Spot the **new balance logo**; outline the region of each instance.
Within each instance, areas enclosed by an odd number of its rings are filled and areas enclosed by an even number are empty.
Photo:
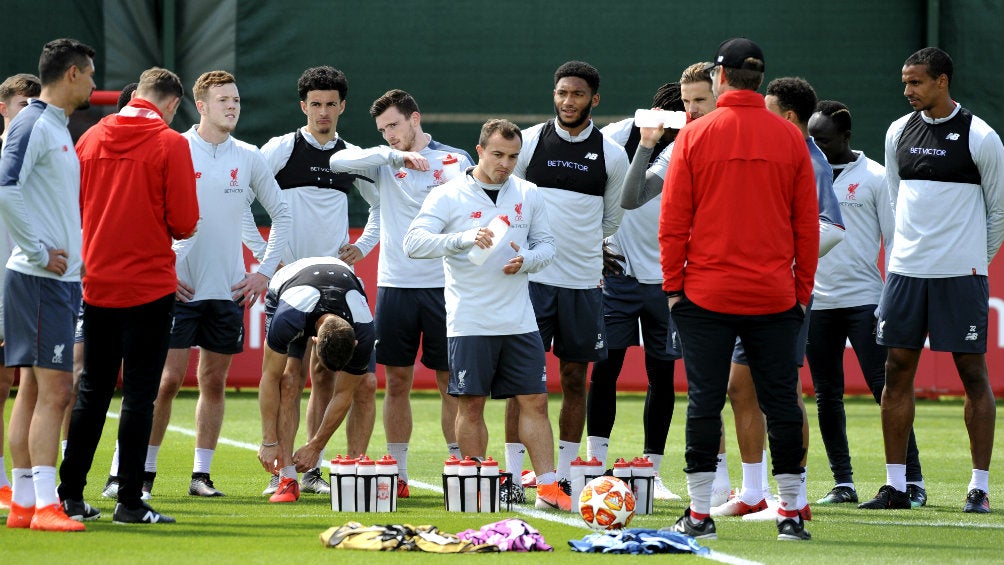
[[[977,330],[975,325],[971,325],[967,334],[966,334],[964,339],[967,341],[977,341],[979,337]]]
[[[587,159],[592,160],[596,160],[598,159],[598,155],[599,154],[590,152],[586,154],[584,158]]]
[[[159,514],[152,511],[147,511],[141,522],[154,524],[159,522],[160,518]]]
[[[948,134],[945,139],[948,140],[955,141],[959,140],[960,136],[959,132],[958,134],[953,132]]]

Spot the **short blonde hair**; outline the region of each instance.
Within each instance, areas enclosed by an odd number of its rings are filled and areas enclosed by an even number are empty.
[[[193,97],[197,100],[206,100],[208,90],[213,87],[234,83],[236,82],[235,77],[228,72],[220,70],[215,70],[204,73],[198,77],[193,87]]]
[[[16,95],[23,96],[29,98],[34,98],[40,96],[41,86],[40,79],[34,75],[26,73],[20,73],[9,77],[0,84],[0,102],[7,103]]]

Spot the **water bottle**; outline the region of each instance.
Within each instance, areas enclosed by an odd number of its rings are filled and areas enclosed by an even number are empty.
[[[340,470],[342,455],[338,454],[335,458],[331,460],[331,464],[329,477],[330,489],[330,499],[331,509],[334,511],[339,511],[339,487],[338,474]]]
[[[580,456],[571,462],[570,473],[570,480],[571,490],[570,494],[573,504],[577,503],[585,484],[586,461],[582,460]]]
[[[635,111],[634,122],[637,127],[657,127],[661,125],[665,128],[678,130],[684,127],[687,122],[687,116],[686,112],[680,111],[669,111],[658,109],[639,109]]]
[[[364,454],[357,463],[356,470],[357,479],[356,482],[356,503],[357,511],[366,512],[370,512],[375,511],[377,491],[376,484],[376,473],[375,462]]]
[[[632,489],[636,499],[636,513],[641,514],[652,514],[653,510],[653,492],[655,471],[653,462],[644,457],[638,457],[633,460],[631,465],[632,475]]]
[[[499,467],[498,462],[490,457],[481,462],[479,485],[480,512],[495,512],[499,510],[500,497],[499,488]]]
[[[631,463],[626,461],[624,458],[618,458],[615,462],[613,468],[613,476],[622,480],[630,489],[631,483]]]
[[[391,455],[384,455],[382,458],[376,461],[377,481],[376,512],[391,512],[396,510],[396,482],[398,471],[397,462]]]
[[[591,480],[603,475],[604,473],[604,464],[594,456],[590,460],[585,463],[584,470],[584,484],[588,484]]]
[[[350,457],[346,457],[341,459],[341,467],[339,472],[340,488],[340,510],[344,512],[356,512],[356,468],[357,460]]]
[[[469,457],[465,457],[459,464],[458,469],[459,480],[461,484],[462,498],[462,503],[461,507],[464,512],[478,512],[478,499],[477,462]]]
[[[484,263],[488,257],[499,248],[499,244],[502,240],[510,225],[509,218],[505,215],[501,215],[493,218],[486,227],[493,233],[491,240],[491,246],[487,248],[482,248],[476,245],[473,246],[468,253],[468,258],[474,265],[480,265]]]
[[[443,167],[442,180],[444,183],[457,177],[461,174],[459,163],[457,158],[451,154],[447,154],[442,160]]]
[[[444,485],[444,495],[446,499],[446,507],[447,511],[459,511],[461,508],[460,502],[461,498],[460,492],[460,480],[458,476],[459,470],[459,461],[455,456],[451,455],[444,463],[443,477]]]

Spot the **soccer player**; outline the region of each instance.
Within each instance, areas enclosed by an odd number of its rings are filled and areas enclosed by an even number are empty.
[[[39,61],[40,94],[23,109],[11,124],[0,158],[0,213],[16,245],[8,261],[3,294],[4,310],[5,362],[8,367],[31,367],[31,372],[24,372],[10,419],[8,438],[12,457],[14,482],[7,527],[60,531],[81,531],[84,524],[68,519],[56,492],[56,463],[61,422],[68,403],[72,381],[73,333],[81,297],[80,276],[81,271],[80,164],[66,123],[73,112],[87,107],[94,87],[94,49],[73,39],[58,39],[44,44]]]
[[[41,86],[38,78],[30,74],[18,74],[7,78],[0,85],[0,114],[3,118],[3,130],[0,134],[0,149],[4,145],[11,122],[18,113],[28,105],[28,100],[39,95]],[[12,493],[4,461],[4,409],[14,377],[15,372],[13,367],[7,367],[3,357],[3,307],[0,301],[0,509],[9,509]],[[0,264],[5,265],[10,256],[13,243],[4,222],[0,218]],[[2,295],[6,267],[0,267],[0,295]]]
[[[875,342],[876,319],[875,315],[884,282],[877,263],[881,244],[885,244],[887,262],[893,242],[894,221],[883,166],[850,148],[852,125],[850,110],[840,102],[825,100],[819,102],[807,125],[809,133],[832,167],[834,191],[848,229],[843,243],[820,259],[816,273],[806,355],[815,390],[819,427],[835,483],[834,489],[817,502],[821,504],[856,503],[858,498],[854,483],[846,429],[846,418],[843,401],[844,387],[843,357],[846,341],[850,341],[866,383],[878,404],[885,384],[885,349]],[[907,492],[914,507],[926,504],[926,495],[916,442],[911,430],[907,451]]]
[[[306,115],[306,125],[292,132],[270,139],[261,150],[273,173],[294,219],[288,243],[283,253],[283,262],[287,264],[306,257],[327,256],[338,257],[350,266],[367,255],[378,242],[379,236],[375,229],[365,232],[355,243],[349,243],[348,194],[354,185],[357,190],[372,190],[372,185],[349,174],[329,169],[330,156],[341,149],[357,147],[344,140],[337,131],[340,115],[345,111],[348,87],[344,72],[329,66],[307,68],[299,78],[297,85],[301,111]],[[306,426],[308,436],[313,438],[334,389],[334,373],[328,370],[311,355],[312,341],[303,339],[307,352],[289,351],[286,372],[298,375],[301,391],[310,375],[311,386],[307,409]],[[366,452],[375,419],[376,376],[371,369],[357,388],[346,423],[347,452],[356,456]],[[324,459],[323,449],[316,467],[305,473],[300,484],[301,491],[328,495],[330,487],[321,475],[320,466]],[[278,487],[279,476],[274,474],[263,494],[272,495]],[[257,255],[264,247],[264,241],[252,248]]]
[[[437,384],[442,398],[441,426],[449,451],[459,456],[455,430],[457,400],[447,394],[449,372],[446,336],[446,314],[443,290],[445,283],[442,261],[413,259],[405,254],[402,245],[407,229],[431,189],[450,180],[450,170],[461,171],[473,164],[465,151],[439,143],[423,131],[417,101],[404,90],[389,90],[371,105],[370,114],[388,145],[366,149],[346,148],[334,154],[329,161],[332,170],[362,175],[375,181],[375,194],[364,194],[372,207],[366,231],[372,233],[379,229],[381,248],[378,269],[378,288],[375,319],[377,337],[376,362],[384,365],[387,379],[383,413],[388,452],[399,462],[398,498],[408,498],[407,452],[412,430],[412,419],[409,396],[414,378],[414,363],[421,340],[422,364],[436,371]]]
[[[270,281],[265,301],[266,330],[259,398],[262,421],[262,441],[257,458],[267,471],[282,478],[269,502],[280,503],[296,502],[300,494],[296,471],[305,472],[315,467],[321,451],[346,416],[357,387],[367,377],[374,340],[373,320],[362,284],[347,264],[334,257],[304,258],[284,267]],[[326,407],[322,420],[305,445],[293,453],[301,392],[297,374],[286,371],[288,353],[293,343],[308,339],[315,342],[314,349],[325,369],[337,373],[334,392]],[[304,351],[301,343],[297,350]]]
[[[548,228],[546,205],[539,191],[533,184],[512,176],[522,142],[520,129],[508,120],[493,119],[483,125],[477,147],[478,165],[430,193],[404,239],[404,248],[414,258],[445,258],[447,321],[451,373],[449,393],[458,398],[457,436],[463,456],[484,458],[489,438],[484,416],[486,398],[510,398],[520,405],[520,428],[539,482],[535,507],[571,510],[571,497],[558,485],[554,469],[553,433],[548,417],[544,351],[528,290],[528,274],[546,267],[555,255],[554,239]],[[496,216],[503,216],[510,225],[505,234],[493,233],[488,225]],[[470,254],[480,249],[490,249],[490,253],[482,265],[470,261]]]
[[[168,126],[180,105],[184,92],[180,79],[170,71],[154,67],[142,73],[136,96],[119,113],[106,117],[84,134],[78,144],[81,162],[81,206],[83,226],[83,252],[86,263],[83,327],[84,350],[77,400],[71,415],[65,455],[60,471],[60,496],[68,516],[86,520],[100,516],[83,499],[83,490],[104,425],[105,417],[122,367],[123,394],[118,444],[121,448],[118,475],[121,482],[113,518],[118,523],[173,523],[174,519],[157,512],[142,501],[143,466],[153,418],[154,403],[167,352],[177,280],[171,238],[191,237],[198,221],[199,210],[188,142]]]
[[[589,114],[599,103],[600,74],[595,67],[580,61],[570,61],[561,65],[554,74],[553,99],[555,118],[529,128],[513,174],[536,184],[540,189],[548,209],[557,252],[554,261],[545,269],[530,275],[530,293],[545,350],[553,349],[559,360],[562,406],[559,419],[558,479],[566,482],[570,477],[570,464],[577,457],[586,415],[587,363],[605,358],[607,345],[603,319],[602,274],[602,241],[617,230],[624,212],[620,205],[622,185],[628,166],[628,158],[623,148],[595,128]],[[522,468],[523,437],[519,433],[518,404],[509,400],[506,413],[506,467],[514,474]]]
[[[233,355],[243,350],[244,336],[243,307],[249,308],[265,291],[269,279],[276,270],[292,224],[292,219],[269,167],[256,147],[238,140],[231,135],[239,120],[241,109],[239,92],[233,75],[225,71],[210,71],[201,75],[192,87],[200,122],[183,134],[190,146],[195,172],[201,216],[198,231],[194,237],[176,243],[178,282],[169,350],[154,411],[154,423],[146,460],[146,480],[151,483],[155,477],[157,456],[170,420],[172,403],[184,380],[192,346],[200,347],[198,368],[199,398],[196,410],[196,432],[194,461],[189,495],[207,497],[223,496],[211,480],[210,468],[223,420],[226,378]],[[261,237],[256,230],[249,236],[243,235],[242,218],[256,198],[273,220],[267,248],[257,272],[245,273],[241,238]]]
[[[895,218],[895,233],[886,282],[879,308],[877,342],[887,347],[886,382],[881,404],[887,482],[865,507],[910,508],[906,485],[906,460],[908,440],[915,413],[914,378],[927,335],[932,350],[951,352],[965,391],[965,421],[970,441],[972,473],[962,511],[969,513],[990,513],[988,479],[994,438],[996,409],[985,360],[989,302],[988,267],[1004,239],[1004,148],[997,133],[985,122],[953,100],[950,91],[953,69],[952,57],[938,48],[926,47],[909,56],[902,67],[904,95],[914,111],[892,123],[887,132],[885,147],[886,176]]]
[[[626,211],[618,231],[604,240],[603,309],[608,342],[607,359],[594,362],[587,399],[587,458],[597,457],[606,467],[609,439],[616,415],[616,385],[628,347],[639,344],[639,323],[643,339],[648,386],[643,417],[645,434],[643,455],[653,462],[656,471],[653,494],[659,500],[680,500],[679,496],[666,487],[659,473],[675,402],[674,379],[675,360],[680,358],[678,343],[673,343],[676,334],[661,287],[658,241],[650,236],[658,227],[659,199],[653,199],[636,209]],[[631,169],[636,170],[635,181],[644,184],[646,170],[654,170],[660,184],[667,164],[655,165],[657,159],[668,158],[670,145],[679,130],[656,128],[638,128],[631,117],[605,127],[600,131],[624,147],[632,163],[626,178],[631,179]],[[684,111],[679,83],[666,83],[658,89],[652,100],[652,107],[670,111]]]
[[[687,478],[691,504],[672,529],[699,538],[716,539],[716,526],[710,515],[710,501],[721,434],[721,415],[729,379],[729,361],[738,336],[745,344],[756,390],[767,417],[775,472],[781,500],[777,521],[778,540],[810,539],[796,506],[802,469],[802,413],[798,407],[798,374],[795,359],[796,339],[811,293],[819,242],[818,214],[812,166],[804,138],[795,126],[769,112],[757,90],[762,82],[765,61],[761,48],[746,38],[734,38],[721,43],[710,70],[719,109],[684,128],[678,135],[665,181],[659,235],[664,282],[669,307],[681,335],[688,385],[686,440]],[[757,222],[721,221],[753,214]],[[748,191],[748,186],[760,186],[766,190]]]

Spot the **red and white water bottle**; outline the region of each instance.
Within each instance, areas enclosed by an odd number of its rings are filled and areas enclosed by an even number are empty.
[[[480,265],[484,263],[490,255],[498,249],[511,223],[506,215],[500,215],[493,218],[486,227],[492,232],[491,244],[488,248],[483,248],[475,244],[468,253],[468,258],[474,265]]]

